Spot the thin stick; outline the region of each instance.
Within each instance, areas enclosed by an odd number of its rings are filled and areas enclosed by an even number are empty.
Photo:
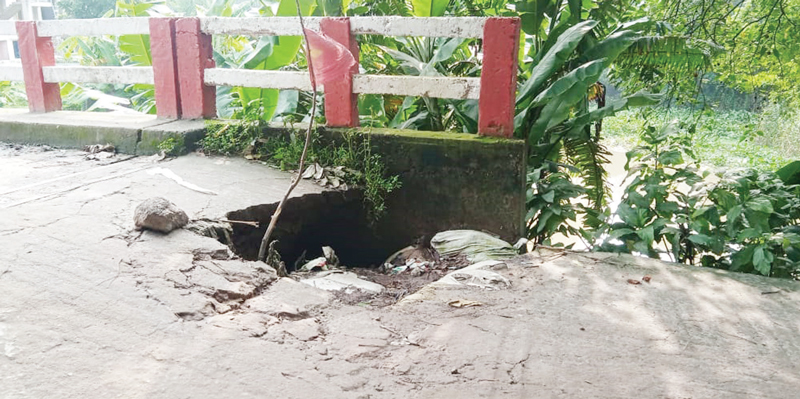
[[[267,251],[272,233],[279,218],[286,201],[301,179],[303,171],[308,148],[311,140],[311,134],[313,130],[317,101],[317,92],[308,39],[305,30],[299,0],[295,0],[297,9],[297,12],[303,34],[306,55],[312,89],[312,101],[311,118],[306,133],[306,137],[298,168],[298,173],[294,178],[290,186],[271,217],[270,223],[262,239],[259,250],[258,260],[263,261],[266,259]]]
[[[255,221],[243,221],[237,220],[221,219],[218,221],[222,222],[234,224],[241,224],[248,225],[254,227],[259,227],[259,222]]]

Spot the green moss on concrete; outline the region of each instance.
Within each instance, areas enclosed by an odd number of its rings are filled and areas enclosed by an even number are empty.
[[[205,137],[206,131],[205,123],[203,121],[189,120],[181,120],[168,122],[155,126],[145,128],[141,130],[140,139],[136,151],[136,155],[150,155],[161,152],[164,143],[171,142],[175,143],[175,149],[171,155],[181,155],[194,150],[198,147],[198,143]]]
[[[506,144],[510,141],[519,141],[501,138],[480,136],[475,134],[448,132],[420,131],[416,130],[402,129],[378,128],[370,127],[368,128],[321,128],[333,132],[338,132],[353,131],[360,134],[385,135],[399,137],[406,137],[421,140],[427,140],[440,142],[443,141],[447,142],[462,141],[488,143]]]
[[[48,124],[43,124],[9,121],[0,121],[0,141],[10,142],[22,144],[47,145],[63,148],[82,148],[87,145],[98,144],[113,144],[118,152],[133,154],[135,152],[138,139],[139,130],[126,128]]]
[[[353,133],[368,136],[374,152],[380,154],[389,174],[399,176],[403,186],[387,197],[387,214],[380,221],[378,231],[387,239],[387,247],[393,243],[410,242],[422,234],[432,234],[444,230],[462,228],[490,231],[512,242],[524,234],[526,163],[526,143],[520,140],[482,137],[469,134],[382,129],[341,129],[321,128],[321,137],[341,143],[343,135]]]

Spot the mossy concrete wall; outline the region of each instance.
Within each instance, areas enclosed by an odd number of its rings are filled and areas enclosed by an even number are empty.
[[[399,249],[398,245],[408,245],[418,237],[452,229],[473,229],[492,233],[512,243],[524,235],[526,164],[526,143],[522,140],[490,138],[469,134],[372,128],[351,129],[333,128],[320,128],[319,132],[322,139],[343,142],[343,135],[355,133],[368,136],[373,150],[381,156],[389,174],[399,176],[403,186],[391,193],[386,200],[387,211],[374,229],[385,250]],[[286,135],[292,128],[272,124],[267,130],[267,135]],[[301,133],[304,127],[297,125],[293,128]]]
[[[525,208],[525,145],[523,141],[485,138],[464,134],[372,129],[354,130],[369,137],[373,151],[381,155],[389,174],[400,176],[402,187],[391,193],[386,200],[387,212],[377,223],[369,222],[360,190],[341,192],[327,191],[323,193],[294,198],[287,202],[273,236],[278,242],[276,247],[287,262],[292,262],[304,253],[308,259],[321,255],[321,246],[332,246],[345,264],[358,266],[379,264],[390,254],[412,243],[421,236],[453,229],[474,229],[494,233],[511,242],[523,235]],[[237,224],[233,226],[233,240],[239,254],[254,259],[265,230],[277,204],[261,204],[228,213],[228,219],[260,221],[262,226],[257,229]],[[323,145],[346,141],[344,135],[352,134],[353,129],[319,129]],[[288,135],[291,129],[274,125],[266,129],[266,135]],[[303,135],[303,128],[297,128],[296,134]]]
[[[136,115],[67,111],[61,111],[46,113],[32,113],[19,109],[1,109],[0,114],[0,141],[19,144],[46,145],[62,148],[80,148],[94,144],[113,144],[118,152],[139,155],[150,155],[159,152],[158,144],[170,138],[190,151],[196,142],[205,135],[205,126],[203,121],[178,121],[158,119],[153,115]]]
[[[370,128],[358,130],[363,134],[368,134],[373,151],[381,155],[389,173],[400,177],[403,186],[390,194],[386,201],[388,212],[379,222],[379,232],[410,243],[416,237],[451,229],[470,229],[487,231],[513,242],[524,234],[526,162],[525,141],[482,137],[472,134],[467,134]],[[336,137],[351,131],[344,129],[323,129],[323,136]]]

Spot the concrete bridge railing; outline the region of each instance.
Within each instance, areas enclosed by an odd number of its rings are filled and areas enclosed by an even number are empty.
[[[216,68],[212,56],[212,35],[297,36],[302,33],[298,19],[291,17],[211,18],[115,18],[86,20],[0,21],[0,34],[18,35],[22,66],[0,66],[0,80],[24,81],[31,113],[61,110],[59,82],[88,83],[154,84],[157,113],[160,118],[179,119],[215,118],[215,86],[240,86],[279,89],[311,90],[309,72],[270,71]],[[481,78],[368,75],[354,72],[343,81],[320,88],[325,94],[325,110],[328,127],[358,127],[357,95],[362,94],[386,94],[457,99],[477,99],[479,103],[479,135],[512,137],[520,22],[518,18],[439,17],[434,18],[380,17],[304,18],[307,27],[321,32],[348,47],[356,59],[360,56],[356,35],[480,38],[483,46]],[[124,35],[128,34],[150,35],[152,67],[97,67],[57,65],[52,37],[61,36]]]

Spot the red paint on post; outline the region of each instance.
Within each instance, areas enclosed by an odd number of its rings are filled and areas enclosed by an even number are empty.
[[[177,58],[178,91],[180,95],[180,103],[181,117],[185,119],[214,118],[216,114],[216,87],[204,85],[204,70],[215,66],[213,58],[211,36],[201,32],[199,18],[180,18],[175,23]]]
[[[54,48],[50,37],[39,37],[36,26],[34,21],[16,21],[19,49],[30,112],[48,112],[60,110],[62,106],[59,83],[46,83],[43,76],[42,67],[55,65]]]
[[[349,48],[356,62],[349,75],[339,82],[326,83],[324,87],[325,97],[325,114],[328,126],[341,127],[354,127],[359,126],[358,109],[358,95],[353,92],[352,76],[358,73],[359,47],[355,37],[351,34],[349,18],[343,17],[336,18],[322,18],[320,25],[320,30],[325,35]]]
[[[155,87],[155,95],[157,115],[160,118],[176,119],[180,118],[180,96],[178,84],[175,36],[175,22],[178,18],[150,18],[149,22],[150,30],[150,46]]]
[[[485,136],[512,137],[514,128],[514,119],[520,28],[520,18],[503,18],[487,18],[484,28],[483,41],[483,66],[481,74],[481,82],[479,104],[479,134]]]

